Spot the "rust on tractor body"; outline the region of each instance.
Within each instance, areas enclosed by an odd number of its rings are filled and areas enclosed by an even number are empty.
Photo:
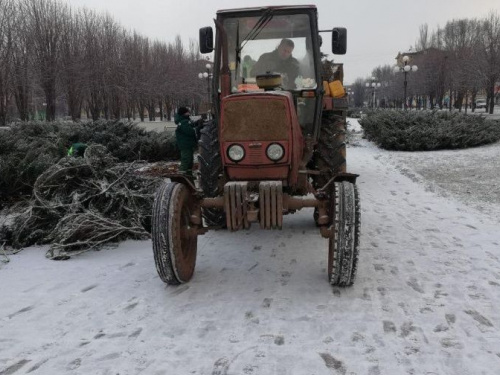
[[[269,92],[241,93],[228,96],[221,100],[221,117],[219,133],[222,160],[229,178],[233,180],[285,180],[285,184],[292,186],[297,184],[299,166],[303,148],[304,141],[296,113],[292,95],[289,91],[278,92],[268,91]],[[228,155],[228,148],[235,144],[242,146],[245,151],[245,157],[237,162],[231,160]],[[272,144],[278,144],[284,148],[283,156],[277,161],[270,160],[265,151]]]

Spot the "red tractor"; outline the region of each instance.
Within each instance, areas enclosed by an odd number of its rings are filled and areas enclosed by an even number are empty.
[[[199,161],[200,175],[196,182],[181,174],[172,174],[156,193],[152,221],[153,252],[157,270],[163,282],[173,285],[188,282],[194,273],[197,251],[197,237],[210,229],[226,228],[231,231],[248,229],[252,223],[258,223],[262,229],[281,229],[284,215],[306,207],[314,208],[314,218],[322,236],[328,239],[328,275],[331,285],[348,286],[353,284],[357,267],[360,230],[360,207],[355,174],[345,173],[345,121],[347,98],[327,96],[323,80],[343,80],[342,66],[335,66],[325,74],[320,51],[322,31],[332,34],[332,53],[346,54],[346,29],[318,30],[316,6],[302,6],[277,6],[217,11],[215,46],[212,27],[200,28],[200,53],[214,53],[214,69],[212,83],[212,119],[207,121],[201,132]],[[262,55],[281,45],[284,39],[293,50],[293,69],[280,71],[280,65],[264,72],[255,71]]]

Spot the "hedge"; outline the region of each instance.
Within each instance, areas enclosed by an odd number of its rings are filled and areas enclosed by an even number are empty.
[[[410,111],[388,110],[380,110],[369,112],[360,120],[360,124],[363,128],[366,138],[372,141],[382,148],[389,150],[412,151],[427,151],[431,150],[469,148],[496,142],[500,139],[500,121],[488,120],[484,116],[434,111]]]

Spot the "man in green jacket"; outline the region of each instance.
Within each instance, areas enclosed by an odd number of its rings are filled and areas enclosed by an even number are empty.
[[[197,146],[196,127],[198,127],[199,123],[191,121],[189,108],[183,107],[179,107],[176,116],[175,114],[174,120],[177,125],[176,131],[175,132],[177,145],[181,154],[180,172],[192,177],[193,159],[194,152]]]

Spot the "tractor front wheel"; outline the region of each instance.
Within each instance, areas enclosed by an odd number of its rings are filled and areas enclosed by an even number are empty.
[[[352,183],[344,181],[342,182],[335,182],[331,196],[331,211],[333,234],[329,240],[328,265],[328,272],[329,280],[332,285],[341,287],[350,286],[354,283],[357,269],[357,265],[359,253],[360,219],[360,207],[358,191],[356,186]]]
[[[193,200],[189,189],[182,184],[174,182],[165,182],[156,193],[153,209],[152,222],[152,237],[154,258],[158,274],[163,281],[170,285],[176,285],[190,281],[194,272],[197,253],[197,227],[191,223],[190,218],[193,211]]]

